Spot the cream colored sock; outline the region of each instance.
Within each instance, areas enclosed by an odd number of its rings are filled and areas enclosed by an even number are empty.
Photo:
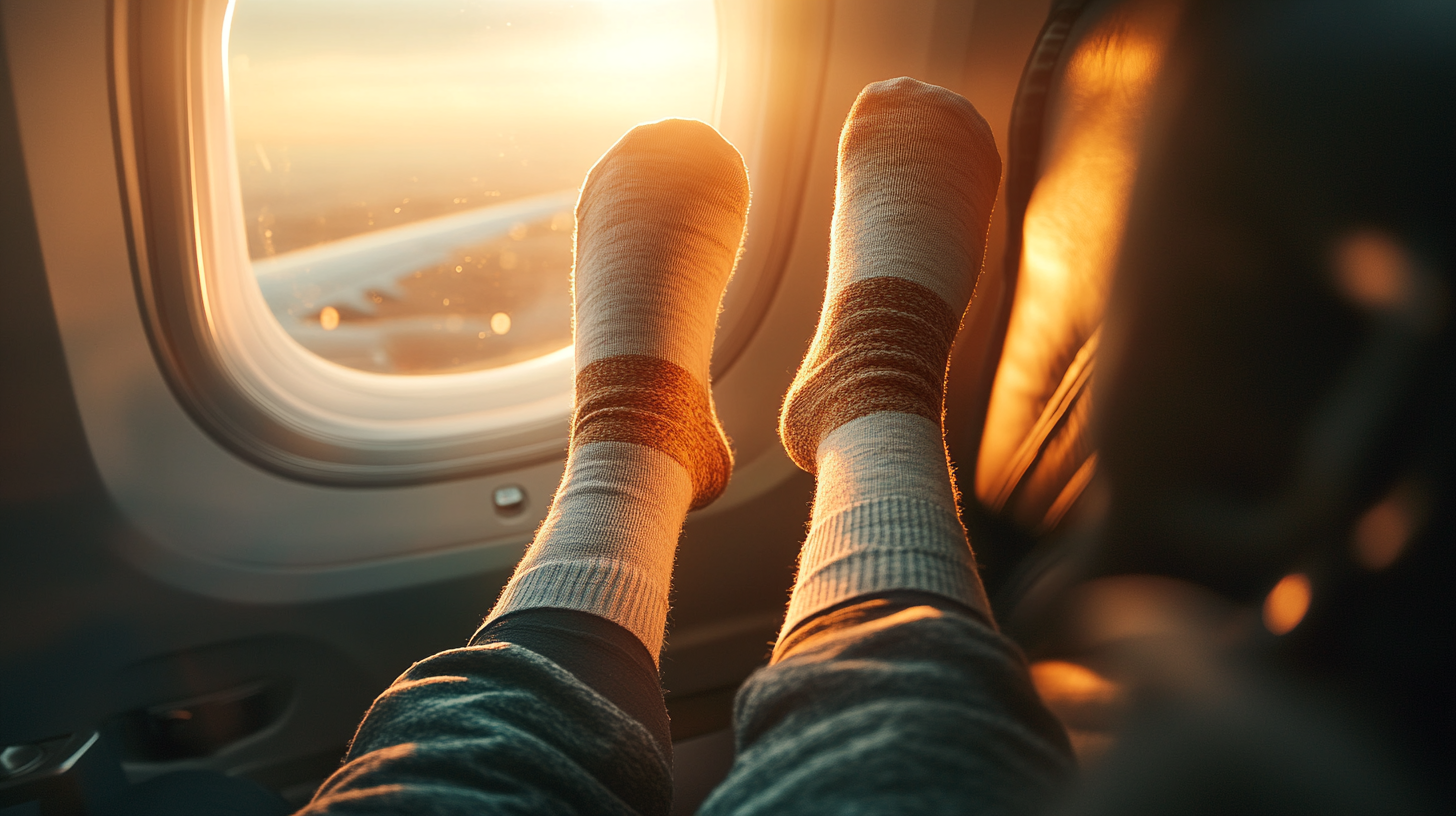
[[[740,155],[711,126],[691,120],[666,120],[633,129],[599,160],[587,177],[576,210],[574,294],[576,389],[571,442],[565,474],[546,519],[487,621],[520,609],[548,607],[581,610],[612,620],[638,636],[656,660],[662,645],[676,544],[686,512],[712,502],[725,488],[732,469],[731,450],[715,415],[709,384],[709,366],[719,305],[742,244],[749,199],[748,177]]]
[[[945,89],[904,78],[868,85],[858,98],[842,130],[828,282],[818,331],[784,402],[779,434],[792,460],[818,477],[812,520],[783,632],[825,608],[862,595],[898,589],[938,593],[990,614],[957,507],[957,495],[944,446],[942,424],[945,373],[952,344],[981,267],[1001,166],[990,128],[967,100]]]

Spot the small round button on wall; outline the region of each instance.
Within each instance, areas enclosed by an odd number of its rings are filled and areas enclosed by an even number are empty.
[[[506,515],[514,515],[519,513],[524,509],[526,502],[526,493],[521,486],[512,484],[499,487],[493,491],[493,503],[497,512]]]

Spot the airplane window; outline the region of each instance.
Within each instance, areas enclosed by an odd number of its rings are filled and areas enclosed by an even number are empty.
[[[578,185],[594,161],[632,124],[668,117],[713,119],[719,59],[713,0],[426,0],[355,2],[336,0],[236,0],[227,41],[228,94],[248,255],[267,307],[296,342],[325,359],[354,369],[389,374],[429,374],[494,368],[542,356],[570,345],[571,212]]]

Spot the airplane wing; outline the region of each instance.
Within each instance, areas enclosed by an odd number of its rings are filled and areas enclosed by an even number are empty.
[[[289,309],[298,305],[348,307],[369,313],[374,307],[370,291],[396,297],[404,295],[397,282],[419,269],[445,261],[453,250],[505,235],[517,224],[536,222],[573,208],[578,192],[569,190],[520,199],[499,205],[381,230],[255,261],[252,267],[265,301],[284,326],[297,318]]]

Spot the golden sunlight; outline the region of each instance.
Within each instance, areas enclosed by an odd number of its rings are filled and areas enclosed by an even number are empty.
[[[1349,235],[1338,244],[1335,251],[1335,265],[1336,281],[1341,293],[1352,302],[1364,308],[1376,311],[1392,311],[1404,305],[1414,291],[1412,262],[1402,245],[1386,233],[1375,230],[1362,230]]]
[[[1125,694],[1122,686],[1079,664],[1056,660],[1034,662],[1030,667],[1033,683],[1046,705],[1064,725],[1079,761],[1085,765],[1096,761],[1110,748],[1114,729],[1124,703]]]
[[[1388,568],[1400,558],[1419,525],[1423,520],[1425,503],[1420,491],[1410,485],[1401,485],[1363,514],[1354,528],[1351,542],[1353,560],[1369,571],[1379,571]]]
[[[262,229],[273,231],[271,250],[279,252],[472,207],[498,205],[519,197],[576,187],[594,160],[633,124],[669,117],[711,119],[717,84],[717,31],[711,0],[419,0],[352,5],[324,0],[238,0],[229,38],[229,98],[253,257],[265,255]]]
[[[1082,665],[1065,661],[1047,660],[1031,664],[1032,680],[1042,697],[1050,703],[1054,701],[1064,705],[1110,705],[1116,702],[1122,691],[1117,685],[1101,675]]]
[[[713,0],[341,0],[236,0],[227,43],[227,88],[248,253],[270,309],[294,339],[320,357],[352,368],[387,374],[435,374],[504,366],[557,351],[571,343],[570,282],[574,192],[595,160],[635,124],[672,117],[712,120],[718,84],[717,20]]]
[[[1282,578],[1268,594],[1263,605],[1263,620],[1267,630],[1276,635],[1284,635],[1296,628],[1307,613],[1312,598],[1312,589],[1308,577],[1300,573],[1293,573]]]
[[[1023,481],[1026,466],[1019,452],[1039,425],[1044,410],[1054,410],[1051,399],[1072,371],[1067,363],[1095,341],[1123,233],[1151,91],[1173,33],[1182,4],[1168,0],[1139,0],[1121,5],[1101,17],[1068,60],[1060,95],[1048,109],[1042,173],[1028,204],[1023,224],[1023,252],[1012,312],[988,410],[976,474],[976,495],[999,510]],[[1055,489],[1018,521],[1035,528],[1058,494]],[[1085,461],[1061,462],[1069,478]]]

